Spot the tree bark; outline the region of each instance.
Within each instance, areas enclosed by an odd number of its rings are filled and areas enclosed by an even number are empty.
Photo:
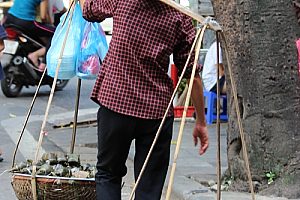
[[[216,18],[223,28],[229,46],[229,58],[232,64],[233,75],[236,82],[242,121],[245,134],[253,180],[263,183],[259,190],[263,193],[292,198],[300,198],[299,187],[300,181],[300,87],[295,40],[300,37],[300,31],[292,0],[266,0],[262,1],[244,0],[213,0],[213,5]],[[225,68],[228,87],[229,106],[228,139],[228,171],[235,180],[247,180],[241,148],[241,144],[232,95],[228,72]],[[276,173],[277,178],[274,183],[267,185],[265,173],[269,171]]]

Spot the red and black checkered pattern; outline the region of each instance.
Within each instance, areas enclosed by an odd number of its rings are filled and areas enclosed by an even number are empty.
[[[174,9],[156,0],[86,0],[84,7],[84,17],[89,20],[99,22],[103,20],[107,17],[113,17],[113,33],[108,52],[104,60],[93,90],[91,98],[98,103],[116,112],[136,117],[148,119],[157,119],[162,118],[170,100],[173,90],[173,83],[168,75],[169,57],[173,52],[174,58],[174,62],[180,72],[184,66],[195,37],[195,29],[192,24],[192,20]],[[189,67],[191,69],[194,58],[192,57]],[[169,112],[169,116],[173,115],[173,107]]]

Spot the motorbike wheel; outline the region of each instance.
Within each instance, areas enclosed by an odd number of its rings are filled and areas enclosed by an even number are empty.
[[[68,80],[62,80],[58,79],[56,83],[56,85],[55,90],[58,91],[62,91],[64,87],[68,84]]]
[[[17,81],[15,79],[14,75],[11,73],[5,73],[5,77],[2,81],[1,79],[1,87],[3,94],[7,97],[17,97],[20,93],[22,89],[23,85]]]

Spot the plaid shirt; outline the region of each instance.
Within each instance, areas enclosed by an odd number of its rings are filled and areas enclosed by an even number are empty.
[[[103,21],[106,17],[113,17],[113,33],[108,52],[104,60],[92,93],[91,99],[103,106],[118,113],[146,119],[158,119],[163,117],[171,97],[173,90],[173,84],[172,80],[168,75],[169,57],[173,52],[174,58],[174,62],[180,72],[184,66],[195,37],[195,29],[190,18],[170,7],[156,0],[86,0],[83,11],[83,15],[88,21],[99,22]],[[187,75],[191,74],[192,63],[194,59],[192,56]],[[169,111],[168,116],[173,116],[173,107]]]

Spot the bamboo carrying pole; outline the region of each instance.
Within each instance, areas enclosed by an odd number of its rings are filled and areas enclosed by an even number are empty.
[[[47,119],[49,114],[50,106],[52,102],[54,94],[59,71],[62,60],[62,58],[66,43],[71,24],[73,16],[75,5],[75,1],[73,1],[69,9],[70,11],[71,9],[70,16],[70,17],[67,29],[66,34],[64,38],[62,47],[60,53],[57,66],[56,69],[56,71],[51,90],[46,109],[45,114],[41,128],[40,135],[39,133],[39,138],[37,146],[37,148],[33,164],[32,175],[31,181],[32,187],[33,199],[36,200],[37,200],[37,191],[36,174],[37,166],[36,166],[39,155],[39,151],[41,147],[43,139],[44,133],[44,127],[45,129]]]
[[[197,40],[195,51],[195,56],[194,63],[190,80],[188,88],[187,96],[185,102],[183,114],[182,118],[178,135],[176,147],[174,155],[173,162],[170,175],[168,187],[166,196],[166,200],[169,200],[171,196],[172,187],[173,185],[175,172],[177,164],[177,159],[178,157],[181,144],[186,117],[188,105],[189,105],[191,94],[192,89],[195,75],[196,69],[198,62],[200,50],[204,34],[205,31],[207,27],[205,24],[201,31],[199,39],[197,37],[196,41]]]
[[[43,80],[46,72],[46,68],[45,68],[42,75],[36,90],[33,98],[29,109],[25,119],[25,121],[23,125],[22,129],[17,142],[16,146],[14,150],[12,161],[12,169],[15,165],[15,161],[17,152],[22,138],[30,116],[34,105],[37,97],[37,95],[39,91]]]
[[[216,123],[217,129],[217,169],[217,200],[220,200],[221,198],[221,150],[220,143],[221,145],[220,136],[220,83],[219,79],[220,73],[220,52],[219,39],[218,34],[216,34],[217,52],[216,51],[217,55],[217,125]]]
[[[238,103],[237,93],[237,89],[235,81],[233,75],[232,70],[232,66],[229,57],[228,46],[226,38],[224,33],[222,32],[218,32],[223,40],[225,48],[226,57],[227,57],[228,70],[231,82],[231,86],[233,95],[235,108],[237,116],[237,120],[240,134],[242,144],[243,156],[245,163],[247,173],[249,184],[250,189],[252,197],[253,200],[255,200],[255,196],[250,167],[249,161],[247,148],[245,139],[245,135],[242,124],[240,111]]]
[[[205,24],[206,18],[205,18],[202,16],[193,12],[189,9],[171,0],[159,0],[162,2],[170,6],[192,18],[196,20],[202,24],[202,25]],[[208,28],[209,28],[215,31],[219,31],[222,30],[220,26],[218,24],[210,22],[208,22]]]
[[[191,54],[195,47],[197,39],[199,38],[200,34],[200,30],[199,30],[196,35],[196,37],[192,45],[191,50],[188,57],[184,67],[180,76],[177,84],[172,95],[169,103],[165,113],[163,117],[162,121],[159,127],[155,137],[149,151],[141,170],[139,175],[134,186],[129,198],[131,200],[134,196],[135,191],[143,174],[150,157],[156,143],[160,134],[161,130],[167,116],[169,110],[172,105],[173,101],[174,98],[179,87],[179,85],[182,80],[185,73],[186,69],[191,57]]]

